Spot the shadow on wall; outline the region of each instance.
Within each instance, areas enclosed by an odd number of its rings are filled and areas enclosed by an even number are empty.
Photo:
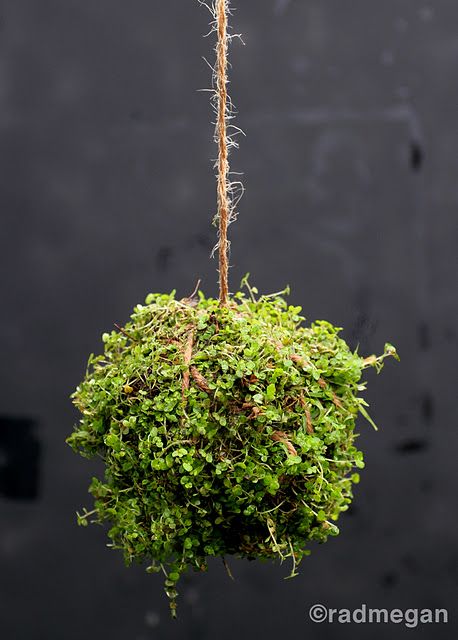
[[[33,501],[38,499],[40,494],[40,468],[42,448],[37,433],[37,422],[31,419],[14,417],[0,416],[0,496],[13,500],[24,501]]]

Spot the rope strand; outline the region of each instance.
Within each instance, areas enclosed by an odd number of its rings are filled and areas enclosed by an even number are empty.
[[[216,65],[217,119],[218,163],[217,195],[219,230],[219,282],[220,294],[219,298],[221,306],[226,306],[228,302],[229,291],[228,280],[228,253],[229,249],[228,236],[228,228],[231,206],[229,191],[229,154],[227,128],[228,104],[228,93],[227,88],[228,80],[227,71],[228,63],[227,59],[228,41],[228,15],[229,11],[228,0],[216,0],[216,22],[218,38],[216,49],[217,57]]]

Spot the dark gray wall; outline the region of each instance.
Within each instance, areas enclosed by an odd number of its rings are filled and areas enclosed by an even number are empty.
[[[236,583],[228,580],[220,563],[212,562],[209,574],[189,576],[183,584],[179,622],[170,623],[159,577],[145,575],[142,568],[124,569],[121,557],[105,548],[104,530],[76,528],[74,510],[90,503],[85,487],[98,466],[77,458],[63,442],[77,417],[68,398],[83,373],[88,353],[100,349],[100,333],[126,317],[148,292],[174,289],[189,295],[200,276],[206,293],[216,293],[216,262],[208,259],[215,235],[210,223],[214,211],[213,148],[208,94],[195,91],[209,85],[209,71],[200,56],[211,57],[211,40],[203,39],[209,15],[193,0],[4,0],[0,12],[0,177],[2,313],[1,319],[0,465],[4,498],[0,498],[0,637],[4,640],[70,640],[105,638],[118,640],[310,637],[320,639],[405,637],[403,626],[312,625],[306,609],[316,601],[332,607],[448,607],[453,618],[447,627],[424,626],[413,632],[416,638],[456,638],[453,616],[457,593],[456,436],[456,265],[458,176],[458,6],[451,0],[253,0],[237,3],[234,31],[243,33],[246,47],[233,43],[232,97],[240,112],[237,124],[248,133],[233,161],[234,170],[244,170],[247,190],[232,237],[232,289],[247,270],[261,291],[272,292],[291,284],[293,303],[301,304],[308,319],[325,318],[345,328],[344,337],[367,353],[380,352],[386,339],[398,346],[403,364],[390,363],[382,376],[369,375],[368,398],[381,431],[359,424],[367,462],[352,512],[340,520],[341,536],[316,549],[296,580],[284,581],[289,568],[233,561]]]

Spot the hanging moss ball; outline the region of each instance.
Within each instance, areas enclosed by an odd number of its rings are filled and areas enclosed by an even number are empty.
[[[300,308],[288,305],[282,294],[254,298],[258,291],[250,287],[247,295],[237,292],[226,307],[199,292],[198,298],[177,300],[174,291],[171,295],[150,294],[145,305],[138,305],[126,326],[103,335],[104,354],[90,357],[87,375],[72,397],[83,416],[67,442],[86,457],[101,456],[105,465],[105,477],[93,479],[89,489],[95,500],[94,511],[79,514],[79,524],[110,522],[111,547],[123,550],[126,561],[148,562],[150,571],[164,571],[166,591],[174,613],[177,582],[185,569],[206,570],[208,557],[234,556],[251,559],[290,559],[292,576],[302,558],[310,553],[309,544],[338,534],[337,519],[352,501],[352,485],[360,480],[357,471],[364,466],[363,455],[355,446],[355,422],[359,412],[368,418],[365,401],[358,395],[366,386],[360,382],[363,370],[371,365],[380,370],[387,355],[397,356],[394,348],[387,344],[383,356],[364,358],[351,350],[333,325],[322,320],[305,327]]]

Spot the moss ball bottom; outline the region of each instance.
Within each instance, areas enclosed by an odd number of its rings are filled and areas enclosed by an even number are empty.
[[[339,329],[322,320],[305,327],[300,308],[287,304],[283,293],[255,298],[256,289],[249,288],[249,295],[237,292],[226,307],[199,292],[198,298],[176,299],[175,295],[149,294],[144,305],[138,305],[126,326],[103,335],[104,354],[90,357],[86,376],[72,397],[83,416],[67,442],[85,457],[101,456],[105,465],[105,478],[93,479],[89,489],[95,500],[94,510],[77,516],[80,524],[109,522],[111,546],[122,550],[127,563],[148,561],[150,571],[164,571],[166,591],[174,613],[177,582],[185,569],[206,570],[208,557],[233,555],[250,559],[290,559],[293,575],[312,541],[323,542],[339,532],[335,522],[352,501],[352,485],[360,480],[357,470],[364,466],[363,455],[355,446],[355,421],[360,411],[368,418],[364,400],[358,395],[366,386],[360,382],[363,370],[371,365],[380,370],[385,356],[397,354],[390,344],[381,357],[362,358],[339,337]]]

